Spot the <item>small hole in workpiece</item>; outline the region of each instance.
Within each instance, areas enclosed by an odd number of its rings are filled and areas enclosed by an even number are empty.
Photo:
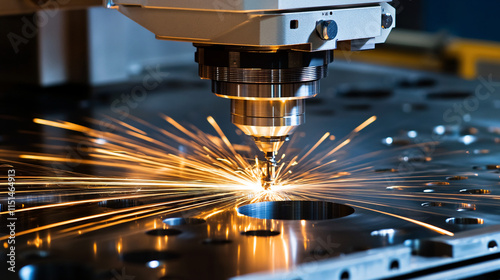
[[[361,98],[378,99],[387,98],[391,96],[392,94],[392,90],[388,89],[352,89],[347,91],[340,93],[340,97],[347,98]]]
[[[189,225],[193,225],[202,224],[206,222],[205,220],[197,218],[187,218],[179,217],[176,217],[172,218],[168,218],[162,221],[166,224],[170,226]]]
[[[350,275],[348,271],[343,271],[341,275],[340,276],[340,280],[348,280],[350,279]]]
[[[448,180],[466,180],[469,178],[466,176],[451,176],[446,178]]]
[[[280,233],[279,231],[263,230],[251,230],[249,231],[241,232],[242,235],[249,236],[267,237],[279,235]]]
[[[490,194],[491,192],[490,190],[482,189],[464,189],[460,190],[460,193],[467,194]]]
[[[427,185],[425,186],[446,186],[451,184],[448,182],[430,182],[425,184]]]
[[[324,220],[344,217],[354,213],[354,209],[351,207],[346,205],[324,201],[268,201],[245,205],[238,208],[238,213],[255,218],[264,219],[291,220]]]
[[[156,230],[151,230],[146,232],[146,234],[154,236],[171,236],[178,235],[182,233],[182,231],[175,229],[154,229]]]
[[[394,173],[398,172],[398,169],[390,168],[386,168],[388,169],[376,169],[375,172],[378,173]]]
[[[494,250],[498,249],[498,245],[496,241],[493,240],[489,242],[488,245],[488,249],[490,250]]]
[[[424,88],[436,86],[437,82],[435,79],[428,77],[420,77],[422,78],[412,79],[408,79],[404,80],[399,83],[399,87],[404,88]]]
[[[334,14],[332,13],[334,12],[330,11],[330,15]]]
[[[299,26],[299,21],[297,20],[291,20],[290,23],[290,29],[297,29]]]
[[[50,263],[40,263],[28,265],[21,268],[19,272],[19,276],[21,280],[31,280],[35,279],[40,280],[54,280],[65,279],[86,280],[95,278],[95,274],[93,270],[85,265],[79,263],[63,262],[52,262]]]
[[[454,218],[450,218],[446,219],[446,223],[450,224],[465,225],[484,224],[484,220],[479,218],[472,218],[456,217],[452,217]]]
[[[112,199],[108,200],[102,201],[98,203],[98,206],[103,207],[114,209],[119,209],[133,207],[143,205],[143,203],[136,200],[130,199]]]
[[[445,91],[441,92],[436,92],[427,94],[427,98],[429,99],[438,100],[445,100],[460,99],[464,99],[473,95],[471,92],[467,91]]]
[[[399,263],[399,261],[397,260],[393,260],[390,265],[390,270],[398,270],[400,268]]]
[[[425,202],[420,205],[423,207],[439,207],[453,209],[460,212],[470,211],[474,211],[476,210],[476,206],[475,204],[467,203],[454,203],[434,202]]]

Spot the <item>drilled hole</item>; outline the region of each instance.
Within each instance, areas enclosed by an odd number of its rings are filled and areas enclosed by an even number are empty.
[[[320,220],[333,219],[347,216],[355,212],[352,207],[346,205],[329,202],[317,201],[271,201],[269,202],[263,202],[246,205],[238,208],[238,212],[244,215],[261,219],[295,220]]]
[[[154,229],[156,230],[151,230],[146,232],[146,234],[154,236],[171,236],[178,235],[182,233],[182,231],[175,229]]]
[[[19,272],[19,276],[21,280],[66,280],[70,279],[75,280],[85,280],[94,279],[95,275],[93,271],[88,267],[84,265],[75,263],[63,262],[57,263],[51,262],[53,263],[44,263],[34,264],[22,267]]]
[[[427,185],[425,186],[446,186],[451,184],[448,182],[430,182],[425,184]]]
[[[462,136],[471,135],[475,135],[480,131],[477,128],[473,127],[465,127],[460,130],[460,135]]]
[[[398,270],[400,268],[399,261],[397,260],[393,260],[390,265],[390,270]]]
[[[421,204],[422,207],[443,207],[447,204],[440,202],[426,202]]]
[[[452,176],[448,177],[445,179],[453,181],[454,180],[466,180],[469,178],[466,176]]]
[[[340,280],[348,280],[350,279],[350,275],[348,271],[343,271],[340,276]]]
[[[291,20],[290,23],[290,29],[297,29],[299,26],[299,21],[297,20]]]
[[[266,237],[279,235],[280,233],[279,231],[263,230],[251,230],[249,231],[241,232],[242,235],[249,236],[253,236]]]
[[[102,201],[98,203],[98,206],[103,207],[115,209],[127,208],[136,206],[143,205],[143,203],[136,200],[128,199],[113,199],[115,200],[110,200]]]
[[[168,261],[177,259],[181,256],[179,254],[167,251],[142,250],[143,251],[137,251],[124,253],[121,257],[123,261],[133,263],[143,264],[147,265],[155,261],[159,263],[164,261]]]
[[[460,193],[471,194],[490,194],[491,192],[490,190],[482,189],[464,189],[460,190]]]
[[[391,96],[392,94],[392,90],[382,89],[353,89],[340,94],[341,97],[346,98],[367,98],[376,99],[387,98]]]
[[[391,137],[387,137],[383,139],[382,140],[382,144],[389,146],[403,146],[408,145],[412,143],[411,140],[407,139],[395,138]]]
[[[489,242],[488,245],[488,249],[490,250],[494,250],[498,249],[498,245],[496,241],[493,240]]]
[[[448,91],[444,92],[439,92],[431,93],[427,94],[427,98],[436,100],[437,99],[445,100],[456,99],[464,99],[468,97],[472,96],[472,93],[467,91]]]
[[[474,211],[476,210],[476,206],[475,204],[465,203],[454,203],[434,202],[426,202],[421,204],[422,207],[439,207],[452,209],[463,212],[464,211]]]
[[[446,219],[446,223],[450,224],[467,225],[480,224],[484,224],[484,220],[479,218],[471,218],[457,217],[459,218],[454,217],[452,218],[450,218]]]
[[[228,244],[232,243],[232,241],[228,239],[223,239],[210,238],[203,240],[203,242],[201,243],[208,245],[221,245]]]
[[[389,169],[376,169],[375,172],[378,173],[394,173],[398,172],[398,169],[393,169],[387,168]]]
[[[429,77],[424,77],[422,78],[405,80],[399,83],[399,87],[404,88],[419,88],[432,87],[436,85],[437,83],[438,82],[434,79]]]
[[[162,221],[166,224],[171,226],[188,225],[193,225],[202,224],[206,222],[205,220],[197,218],[187,218],[179,217],[176,217],[172,218],[168,218]]]

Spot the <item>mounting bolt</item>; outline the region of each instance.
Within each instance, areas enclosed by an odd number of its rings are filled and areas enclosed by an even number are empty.
[[[317,22],[316,30],[317,30],[319,37],[323,40],[330,40],[334,39],[337,35],[338,31],[338,27],[335,21],[331,20],[322,20]]]
[[[386,14],[382,14],[382,28],[385,29],[390,28],[392,26],[393,22],[393,18],[391,14],[389,13],[384,13]]]

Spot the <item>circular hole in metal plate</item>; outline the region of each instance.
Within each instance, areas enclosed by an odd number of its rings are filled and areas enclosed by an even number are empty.
[[[178,235],[182,233],[182,231],[175,229],[155,229],[153,230],[147,231],[146,234],[154,236],[171,236]]]
[[[279,231],[263,230],[251,230],[249,231],[241,232],[242,235],[251,236],[267,237],[279,235],[280,233]]]
[[[98,203],[98,206],[103,207],[114,209],[119,209],[133,207],[141,205],[143,205],[143,203],[139,201],[131,199],[112,199],[108,200],[102,201]]]
[[[486,165],[486,169],[489,170],[495,170],[500,169],[500,165],[492,164],[490,165]]]
[[[174,260],[179,258],[181,256],[177,253],[166,251],[145,250],[126,252],[120,257],[124,262],[144,264],[147,265],[155,261],[159,263],[166,261]]]
[[[496,241],[495,240],[491,240],[488,244],[488,249],[491,250],[496,250],[498,247],[498,245]]]
[[[425,184],[427,185],[425,186],[441,186],[450,185],[450,183],[448,182],[430,182]]]
[[[427,98],[429,99],[438,100],[445,100],[460,99],[464,99],[473,95],[473,92],[467,91],[463,91],[457,90],[459,91],[449,91],[435,92],[427,94]]]
[[[397,260],[393,260],[390,265],[389,270],[398,270],[400,268],[399,261]]]
[[[228,244],[232,243],[232,240],[227,239],[209,238],[204,240],[203,241],[202,243],[206,245],[221,245]]]
[[[394,173],[398,172],[398,169],[390,168],[386,168],[388,169],[376,169],[375,172],[378,173]]]
[[[410,79],[406,79],[399,82],[398,86],[402,88],[421,88],[432,87],[436,85],[437,84],[437,80],[433,78],[429,77],[422,77],[415,79],[416,78]]]
[[[188,225],[193,225],[202,224],[206,222],[204,219],[194,218],[172,217],[174,218],[168,218],[162,221],[166,224],[171,226]]]
[[[466,180],[469,178],[466,176],[452,176],[448,177],[445,179],[453,181],[454,180]]]
[[[450,224],[467,225],[480,224],[484,224],[484,220],[480,218],[476,218],[460,217],[454,217],[446,219],[446,223]]]
[[[85,280],[94,279],[95,277],[93,270],[83,264],[67,262],[53,262],[49,263],[43,263],[33,264],[22,267],[19,271],[19,278],[22,280],[66,280],[70,279],[79,280]]]
[[[350,275],[348,271],[343,271],[340,276],[340,280],[348,280],[350,279]]]
[[[474,211],[476,210],[476,206],[475,204],[467,203],[454,203],[436,202],[425,202],[420,205],[423,207],[439,207],[453,209],[457,211]]]
[[[382,99],[390,97],[393,93],[392,89],[375,89],[371,88],[369,89],[353,89],[343,92],[339,93],[340,97],[345,98],[357,98],[355,99],[361,98],[378,99]]]
[[[354,213],[354,209],[352,207],[345,205],[336,203],[320,201],[271,201],[245,205],[237,209],[240,214],[252,217],[262,219],[293,220],[324,220],[344,217]]]
[[[482,189],[464,189],[460,190],[460,193],[471,194],[490,194],[491,192],[490,190]]]

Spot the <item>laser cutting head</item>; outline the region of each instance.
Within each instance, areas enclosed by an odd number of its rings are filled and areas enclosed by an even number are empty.
[[[260,48],[251,48],[224,46],[197,45],[196,60],[199,64],[199,73],[202,78],[211,79],[213,92],[220,97],[231,99],[231,121],[246,134],[251,136],[259,150],[263,152],[267,161],[267,168],[262,182],[265,188],[272,184],[274,180],[274,168],[276,164],[275,156],[283,144],[299,125],[305,123],[305,99],[313,97],[319,92],[319,80],[327,75],[328,64],[333,60],[333,51],[326,51],[308,52],[285,49],[272,50]]]
[[[297,127],[305,122],[305,99],[315,96],[319,91],[319,80],[327,75],[328,64],[333,61],[333,50],[341,48],[343,51],[373,49],[375,44],[384,42],[395,24],[395,9],[388,4],[389,0],[299,0],[293,1],[271,0],[244,0],[228,5],[220,5],[220,0],[188,0],[182,1],[162,0],[104,0],[106,8],[114,8],[154,33],[158,39],[186,41],[193,42],[197,48],[196,60],[199,64],[199,74],[201,78],[212,80],[212,91],[218,96],[231,99],[231,118],[233,123],[254,139],[257,146],[265,155],[267,160],[267,171],[263,179],[263,186],[272,185],[274,178],[275,155],[288,137]]]

